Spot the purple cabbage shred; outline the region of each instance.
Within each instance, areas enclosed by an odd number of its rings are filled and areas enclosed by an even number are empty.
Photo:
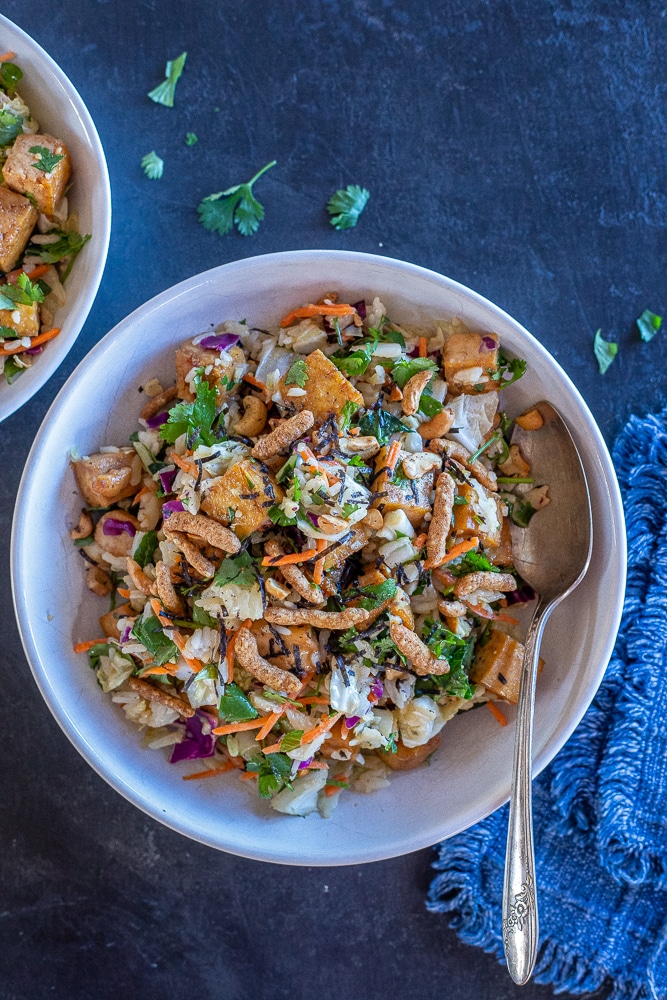
[[[132,523],[116,518],[109,517],[104,522],[102,528],[104,536],[118,536],[125,532],[134,537],[136,533],[136,529]]]
[[[201,711],[197,711],[194,716],[186,720],[185,727],[185,737],[180,743],[174,744],[169,763],[175,763],[186,760],[192,760],[210,757],[215,754],[216,738],[211,732],[204,734],[203,729],[206,722],[207,728],[213,725],[211,718]]]
[[[163,517],[167,518],[170,514],[177,512],[181,512],[185,510],[185,508],[182,502],[178,500],[173,500],[163,504],[162,509]]]
[[[155,429],[163,425],[169,419],[169,415],[167,411],[163,411],[146,419],[146,423],[149,429]]]
[[[239,340],[239,334],[222,333],[224,334],[212,334],[202,339],[199,343],[202,348],[214,350],[224,350],[237,344]]]

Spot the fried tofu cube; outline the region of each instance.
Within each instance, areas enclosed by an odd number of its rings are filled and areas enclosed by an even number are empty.
[[[426,513],[431,512],[430,496],[434,482],[434,473],[430,471],[415,479],[410,479],[403,475],[400,469],[403,458],[407,458],[409,453],[401,451],[397,460],[393,477],[389,475],[386,463],[388,447],[382,446],[375,459],[375,476],[372,487],[373,491],[383,495],[375,499],[371,506],[384,514],[399,509],[403,510],[415,529],[421,530]]]
[[[497,496],[486,491],[481,484],[473,486],[468,483],[459,483],[457,487],[457,497],[465,503],[455,503],[453,511],[454,529],[455,535],[475,536],[479,538],[483,546],[499,546],[501,539],[501,525],[500,502]]]
[[[38,211],[27,198],[3,185],[0,189],[0,271],[9,272],[14,268],[28,241],[38,218]]]
[[[443,350],[443,366],[445,378],[452,394],[471,393],[494,390],[498,387],[492,376],[498,371],[498,360],[499,340],[496,334],[454,333],[445,344]]]
[[[326,574],[333,570],[341,569],[349,556],[363,548],[367,543],[371,537],[371,533],[368,529],[361,525],[356,525],[351,528],[351,536],[348,541],[341,545],[338,545],[330,554],[325,556],[324,561],[324,570]]]
[[[211,388],[215,388],[218,404],[225,397],[228,386],[234,381],[234,373],[238,363],[245,360],[234,355],[236,349],[232,348],[230,353],[205,348],[188,341],[176,349],[175,358],[177,393],[180,398],[191,403],[195,397],[190,388],[188,377],[193,369],[204,368],[203,378]]]
[[[279,390],[285,402],[291,404],[298,411],[308,408],[313,414],[316,424],[320,424],[332,413],[340,417],[346,402],[352,402],[359,406],[363,405],[363,397],[327,357],[319,349],[314,351],[304,359],[307,371],[306,379],[302,389],[295,385],[286,385],[284,376],[279,385]]]
[[[20,336],[35,337],[40,331],[40,308],[38,303],[32,303],[28,305],[14,304],[12,309],[0,310],[0,327],[7,327],[13,330]],[[0,329],[0,338],[3,333]]]
[[[295,671],[301,676],[314,673],[318,668],[320,661],[319,645],[310,626],[290,626],[290,634],[279,636],[287,651],[287,655],[281,651],[281,647],[271,630],[268,624],[262,621],[252,622],[251,630],[256,638],[260,655],[267,659],[273,664],[285,670]]]
[[[513,567],[512,543],[510,525],[510,519],[503,516],[501,528],[499,545],[487,548],[485,554],[492,564],[499,567]]]
[[[480,684],[495,695],[513,704],[517,704],[524,653],[524,645],[499,630],[491,630],[489,637],[485,644],[478,649],[470,671],[470,678],[475,684]]]
[[[234,465],[214,484],[201,505],[203,511],[216,520],[232,529],[241,540],[269,524],[268,509],[282,500],[284,494],[272,476],[263,470],[259,464],[251,459],[243,459]]]
[[[53,216],[57,206],[64,194],[71,172],[71,160],[69,152],[65,144],[56,138],[45,134],[23,134],[18,136],[10,150],[2,171],[5,183],[17,193],[32,195],[40,211],[49,216]],[[60,157],[51,170],[45,171],[38,166],[43,160],[40,152],[30,152],[38,147],[47,151],[55,157]]]
[[[138,491],[141,479],[141,461],[133,448],[124,448],[114,452],[99,453],[71,462],[79,491],[90,507],[106,507],[117,501],[133,495]]]

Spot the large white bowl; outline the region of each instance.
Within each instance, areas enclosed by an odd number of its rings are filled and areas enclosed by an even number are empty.
[[[47,53],[19,27],[0,14],[0,52],[12,51],[24,75],[18,87],[19,92],[30,108],[42,131],[62,139],[69,148],[73,163],[73,185],[68,195],[70,206],[79,216],[79,232],[91,234],[92,238],[79,255],[67,281],[67,303],[57,312],[56,321],[62,332],[34,360],[33,365],[10,386],[0,377],[0,422],[6,418],[31,398],[60,366],[80,332],[91,308],[100,283],[108,252],[111,218],[111,195],[106,161],[100,140],[90,115],[82,99],[68,78]]]
[[[557,363],[527,331],[495,305],[450,279],[414,265],[372,255],[334,251],[301,251],[267,255],[221,266],[179,284],[142,306],[111,331],[78,366],[51,407],[29,456],[17,500],[14,524],[12,567],[15,606],[25,650],[39,688],[61,727],[90,764],[117,790],[150,815],[183,834],[220,849],[256,859],[306,865],[333,865],[377,860],[417,850],[459,832],[492,812],[508,798],[514,726],[500,728],[489,712],[478,710],[455,718],[443,730],[443,745],[428,767],[392,776],[390,787],[369,796],[345,794],[332,819],[286,817],[271,811],[248,785],[234,776],[202,782],[182,782],[180,768],[168,763],[166,753],[142,750],[139,732],[98,688],[84,657],[72,654],[72,643],[97,635],[100,602],[84,588],[82,559],[67,537],[78,517],[80,502],[67,461],[70,447],[87,454],[106,444],[124,444],[134,427],[141,402],[136,388],[152,376],[173,380],[173,347],[223,319],[244,319],[261,327],[274,322],[291,308],[336,288],[347,302],[379,295],[397,322],[459,316],[476,329],[497,332],[508,352],[528,359],[528,374],[508,392],[506,401],[514,411],[543,397],[553,402],[566,418],[577,442],[589,481],[595,522],[593,559],[587,576],[574,595],[556,610],[548,624],[542,652],[548,666],[540,677],[535,716],[535,768],[541,770],[570,736],[595,694],[610,655],[620,619],[626,558],[622,507],[613,468],[600,432],[582,398]]]

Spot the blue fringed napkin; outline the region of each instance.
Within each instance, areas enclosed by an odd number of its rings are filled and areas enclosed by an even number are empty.
[[[534,806],[541,934],[535,981],[552,984],[556,990],[582,993],[613,982],[610,1000],[661,1000],[667,998],[667,682],[667,408],[657,416],[630,420],[614,448],[614,460],[623,496],[628,536],[628,584],[620,633],[611,662],[595,701],[568,743],[535,783]],[[468,831],[440,845],[435,877],[429,896],[429,910],[455,913],[452,923],[462,939],[502,958],[501,905],[507,817],[506,807]]]

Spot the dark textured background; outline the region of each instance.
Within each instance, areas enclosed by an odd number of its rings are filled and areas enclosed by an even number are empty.
[[[245,0],[133,0],[52,0],[47,4],[5,0],[1,10],[38,40],[70,76],[92,112],[108,157],[115,213],[108,265],[95,305],[71,356],[36,398],[3,424],[0,441],[3,616],[1,724],[2,728],[2,1000],[115,1000],[120,997],[219,1000],[390,1000],[495,1000],[547,998],[552,990],[531,985],[520,991],[491,957],[461,945],[443,918],[426,913],[424,901],[433,853],[428,850],[387,862],[347,869],[288,869],[237,859],[197,845],[145,818],[97,777],[60,733],[31,680],[10,610],[8,552],[12,505],[29,445],[51,400],[76,364],[113,324],[152,295],[201,270],[239,257],[292,248],[341,247],[388,254],[439,270],[490,297],[531,330],[570,373],[611,441],[630,412],[645,413],[665,400],[663,333],[645,346],[632,322],[645,307],[665,313],[666,126],[665,115],[665,5],[658,1],[421,0]],[[256,189],[267,215],[256,237],[208,235],[197,223],[195,208],[201,197],[248,178],[273,157],[279,162]],[[329,226],[324,206],[330,193],[350,182],[368,186],[372,198],[356,230],[338,234]],[[165,61],[186,49],[189,55],[173,109],[158,107],[145,97],[163,76]],[[618,358],[604,379],[598,374],[591,347],[596,328],[621,344]],[[166,162],[164,178],[152,183],[143,176],[138,161],[153,148]],[[199,144],[185,147],[185,131],[197,132]]]

